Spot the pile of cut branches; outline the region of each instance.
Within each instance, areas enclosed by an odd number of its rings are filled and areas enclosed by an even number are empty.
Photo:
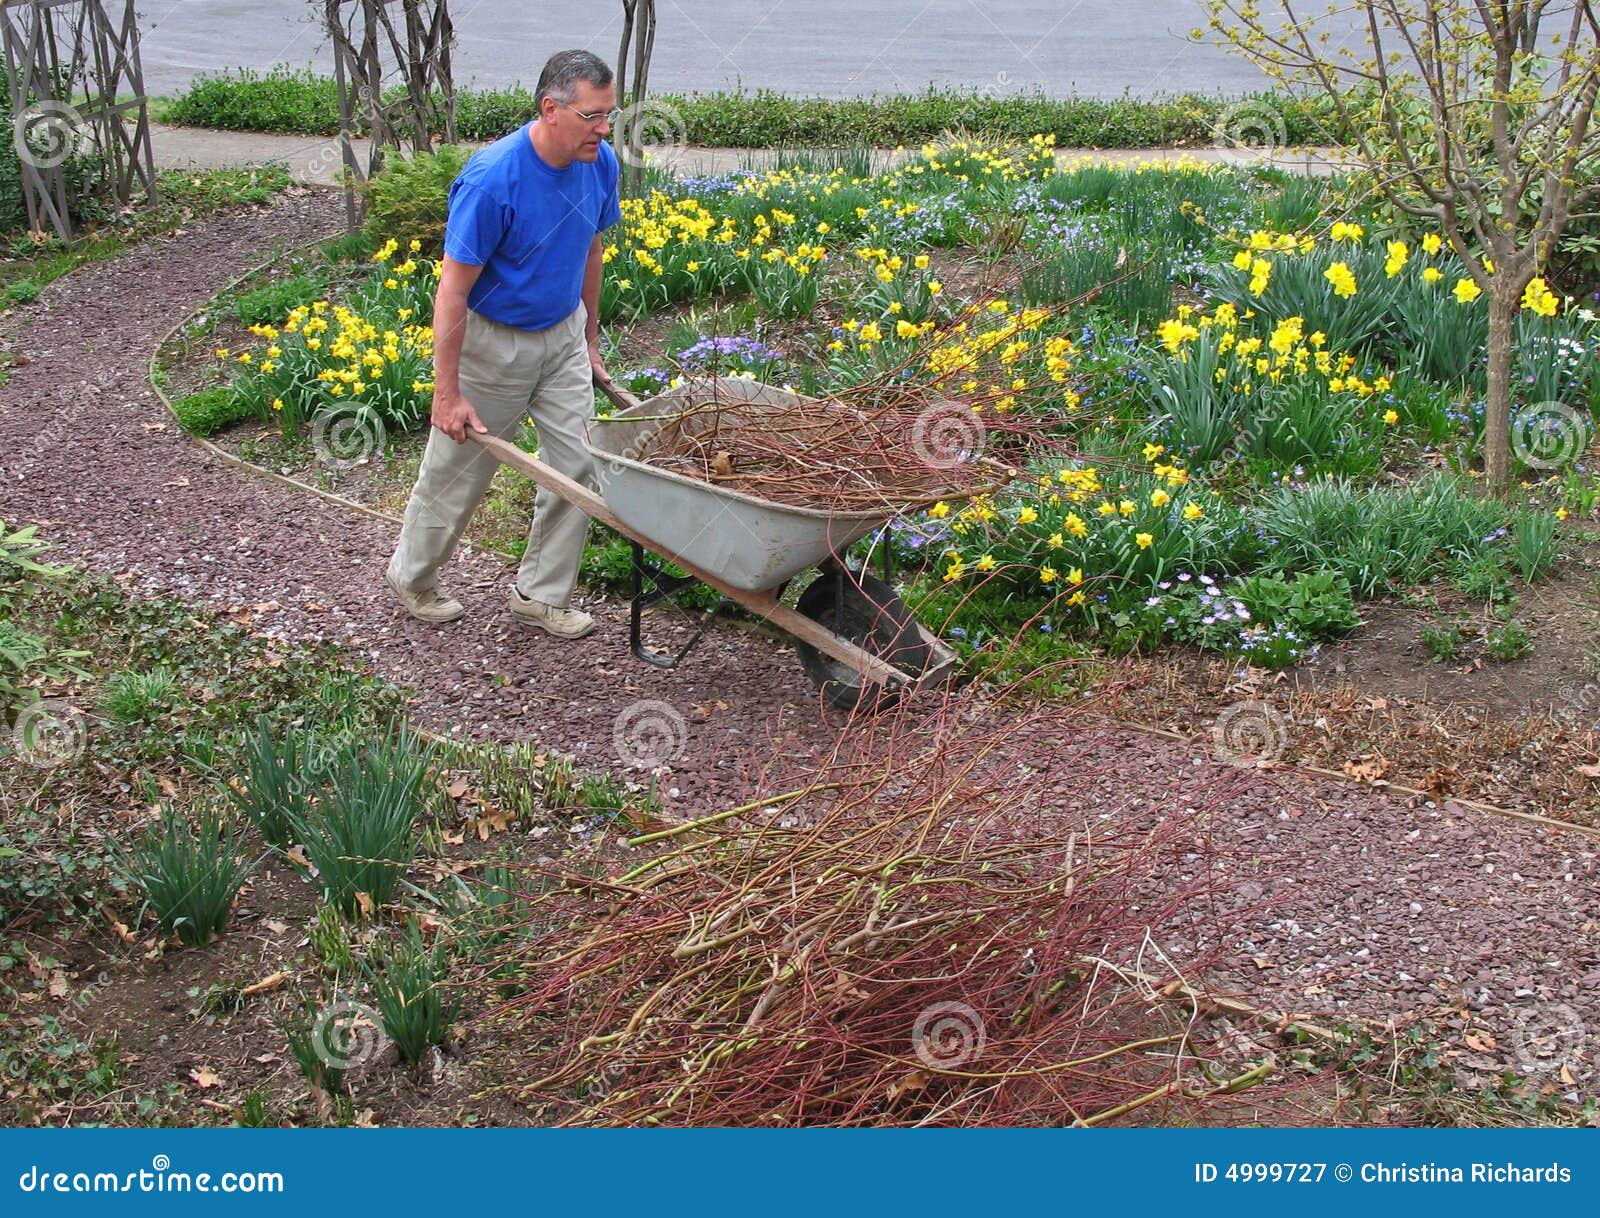
[[[1162,955],[1152,939],[1170,920],[1194,919],[1201,884],[1176,880],[1175,856],[1196,857],[1180,826],[1126,834],[1093,830],[1085,813],[1061,815],[1060,777],[1027,764],[1019,740],[1070,738],[1076,714],[1055,708],[1006,724],[970,724],[948,711],[929,718],[907,710],[879,720],[862,752],[835,758],[799,787],[631,843],[649,856],[602,879],[572,875],[534,900],[515,966],[528,989],[505,1006],[524,1042],[554,1046],[521,1096],[573,1124],[886,1125],[1098,1124],[1159,1100],[1197,1105],[1237,1087],[1201,1070],[1193,1010],[1159,999],[1145,974]]]

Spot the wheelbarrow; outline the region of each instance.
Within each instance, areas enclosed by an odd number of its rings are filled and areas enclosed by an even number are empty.
[[[778,388],[736,379],[695,379],[643,401],[612,383],[600,386],[620,409],[589,423],[584,445],[595,461],[598,494],[506,440],[488,434],[466,433],[503,463],[520,471],[632,542],[634,590],[630,608],[630,648],[638,659],[670,669],[681,662],[725,603],[731,602],[792,636],[803,668],[831,704],[849,710],[913,688],[950,681],[958,668],[955,651],[917,623],[892,588],[887,546],[882,578],[851,567],[843,557],[850,546],[902,512],[940,499],[967,498],[993,486],[970,489],[865,511],[832,511],[780,503],[646,463],[640,459],[657,430],[713,403],[746,412],[815,400]],[[674,654],[655,651],[642,643],[643,612],[698,580],[723,598],[700,616],[694,635]],[[791,607],[780,600],[791,580],[812,568],[820,570]],[[689,574],[670,576],[651,555],[662,556]],[[1003,476],[994,486],[1004,485],[1016,472],[988,461]]]

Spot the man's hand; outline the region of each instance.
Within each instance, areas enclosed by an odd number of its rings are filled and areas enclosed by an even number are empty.
[[[488,433],[487,427],[483,425],[471,403],[462,395],[445,396],[435,391],[431,414],[431,424],[450,436],[457,444],[465,443],[468,427],[480,434]]]
[[[600,350],[599,340],[597,336],[588,340],[588,350],[594,384],[604,387],[613,383],[613,379],[606,369]]]

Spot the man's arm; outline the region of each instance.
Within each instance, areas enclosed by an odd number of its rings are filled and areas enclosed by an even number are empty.
[[[588,256],[581,295],[586,314],[586,336],[594,380],[603,385],[611,382],[611,378],[605,367],[600,353],[599,338],[600,333],[599,302],[603,265],[603,246],[601,237],[598,233],[592,242]]]
[[[460,358],[468,309],[468,296],[483,267],[459,262],[444,254],[441,275],[436,293],[433,318],[435,371],[431,423],[460,443],[465,443],[468,426],[480,434],[487,432],[471,403],[461,394],[459,378]]]

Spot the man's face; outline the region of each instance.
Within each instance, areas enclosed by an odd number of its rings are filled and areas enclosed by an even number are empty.
[[[541,124],[547,127],[554,140],[554,152],[563,157],[592,163],[598,158],[599,143],[610,134],[611,124],[604,118],[616,104],[615,85],[600,87],[581,81],[576,84],[573,100],[564,106],[550,98],[545,99],[541,108]],[[585,121],[582,114],[603,116]]]

